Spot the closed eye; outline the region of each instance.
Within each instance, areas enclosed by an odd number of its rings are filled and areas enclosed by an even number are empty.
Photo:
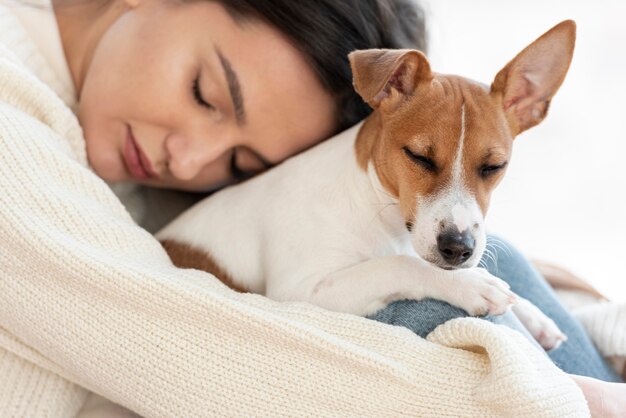
[[[509,162],[504,162],[504,163],[496,165],[484,165],[480,167],[479,172],[480,176],[484,178],[486,178],[498,172],[504,168],[508,163]]]
[[[432,159],[422,155],[416,154],[407,147],[403,147],[404,153],[408,156],[410,160],[428,171],[435,173],[439,170],[435,163]]]
[[[232,178],[238,182],[246,180],[274,167],[276,165],[268,161],[252,149],[244,147],[235,147],[232,151],[229,166]],[[244,157],[248,154],[248,165],[252,164],[253,169],[246,169],[240,168],[238,161],[238,156],[241,156],[242,152]],[[256,161],[250,163],[250,154]]]
[[[214,106],[209,103],[208,103],[203,99],[199,84],[199,76],[197,76],[194,80],[192,89],[194,97],[194,98],[198,104],[212,110],[214,109]]]

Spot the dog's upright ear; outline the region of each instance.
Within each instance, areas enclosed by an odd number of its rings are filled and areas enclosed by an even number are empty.
[[[383,101],[396,102],[401,98],[412,95],[419,81],[432,79],[432,75],[428,61],[422,52],[415,50],[370,49],[353,51],[348,56],[352,68],[353,82],[355,89],[365,102],[375,109],[379,107]]]
[[[513,137],[527,129],[536,125],[545,118],[551,100],[561,85],[569,68],[573,54],[576,35],[576,26],[573,20],[567,20],[558,24],[528,46],[504,67],[496,76],[491,88],[492,94],[502,95],[502,102],[512,133]]]

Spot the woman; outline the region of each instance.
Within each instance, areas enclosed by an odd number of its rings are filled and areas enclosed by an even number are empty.
[[[453,321],[439,328],[431,344],[402,329],[301,304],[278,304],[259,296],[234,294],[201,272],[175,269],[154,238],[135,225],[104,181],[131,181],[149,186],[206,191],[258,173],[364,117],[366,109],[351,90],[348,66],[335,60],[354,48],[419,46],[424,34],[411,31],[419,23],[406,2],[361,2],[313,2],[295,7],[292,2],[116,0],[53,5],[59,33],[45,32],[13,8],[1,7],[0,128],[1,243],[0,270],[0,374],[8,377],[0,395],[3,410],[14,416],[75,415],[90,390],[143,415],[183,416],[228,413],[239,415],[303,414],[390,415],[493,414],[505,407],[531,416],[586,408],[579,386],[591,403],[598,392],[609,399],[624,392],[623,386],[563,375],[516,333],[499,330],[479,320]],[[479,346],[500,355],[489,357],[444,346]],[[317,16],[329,16],[334,25],[319,27]],[[503,373],[511,363],[517,372]]]

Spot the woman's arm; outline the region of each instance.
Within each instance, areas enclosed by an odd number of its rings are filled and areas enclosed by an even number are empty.
[[[519,336],[499,331],[483,321],[467,319],[448,322],[429,343],[400,327],[388,326],[355,316],[331,312],[303,303],[277,303],[258,295],[234,293],[205,272],[176,269],[156,240],[148,233],[135,225],[105,183],[72,158],[61,136],[32,116],[0,101],[0,331],[0,346],[31,363],[146,416],[188,416],[227,413],[235,415],[330,415],[335,414],[388,416],[409,415],[491,415],[512,409],[527,416],[585,415],[585,401],[571,379],[559,371]],[[32,411],[41,411],[42,405],[30,405]],[[444,346],[470,348],[461,350]]]

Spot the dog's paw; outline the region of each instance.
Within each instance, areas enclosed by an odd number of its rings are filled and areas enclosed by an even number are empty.
[[[513,311],[525,327],[541,346],[547,351],[558,348],[563,342],[567,340],[567,336],[560,330],[553,320],[548,317],[538,308],[526,299],[520,298],[518,302],[513,307]]]
[[[500,279],[492,275],[483,268],[469,268],[467,269],[455,270],[453,277],[456,286],[455,293],[455,300],[451,302],[467,311],[471,316],[498,315],[505,313],[508,308],[516,302],[517,298],[515,294],[511,292],[508,284]]]

